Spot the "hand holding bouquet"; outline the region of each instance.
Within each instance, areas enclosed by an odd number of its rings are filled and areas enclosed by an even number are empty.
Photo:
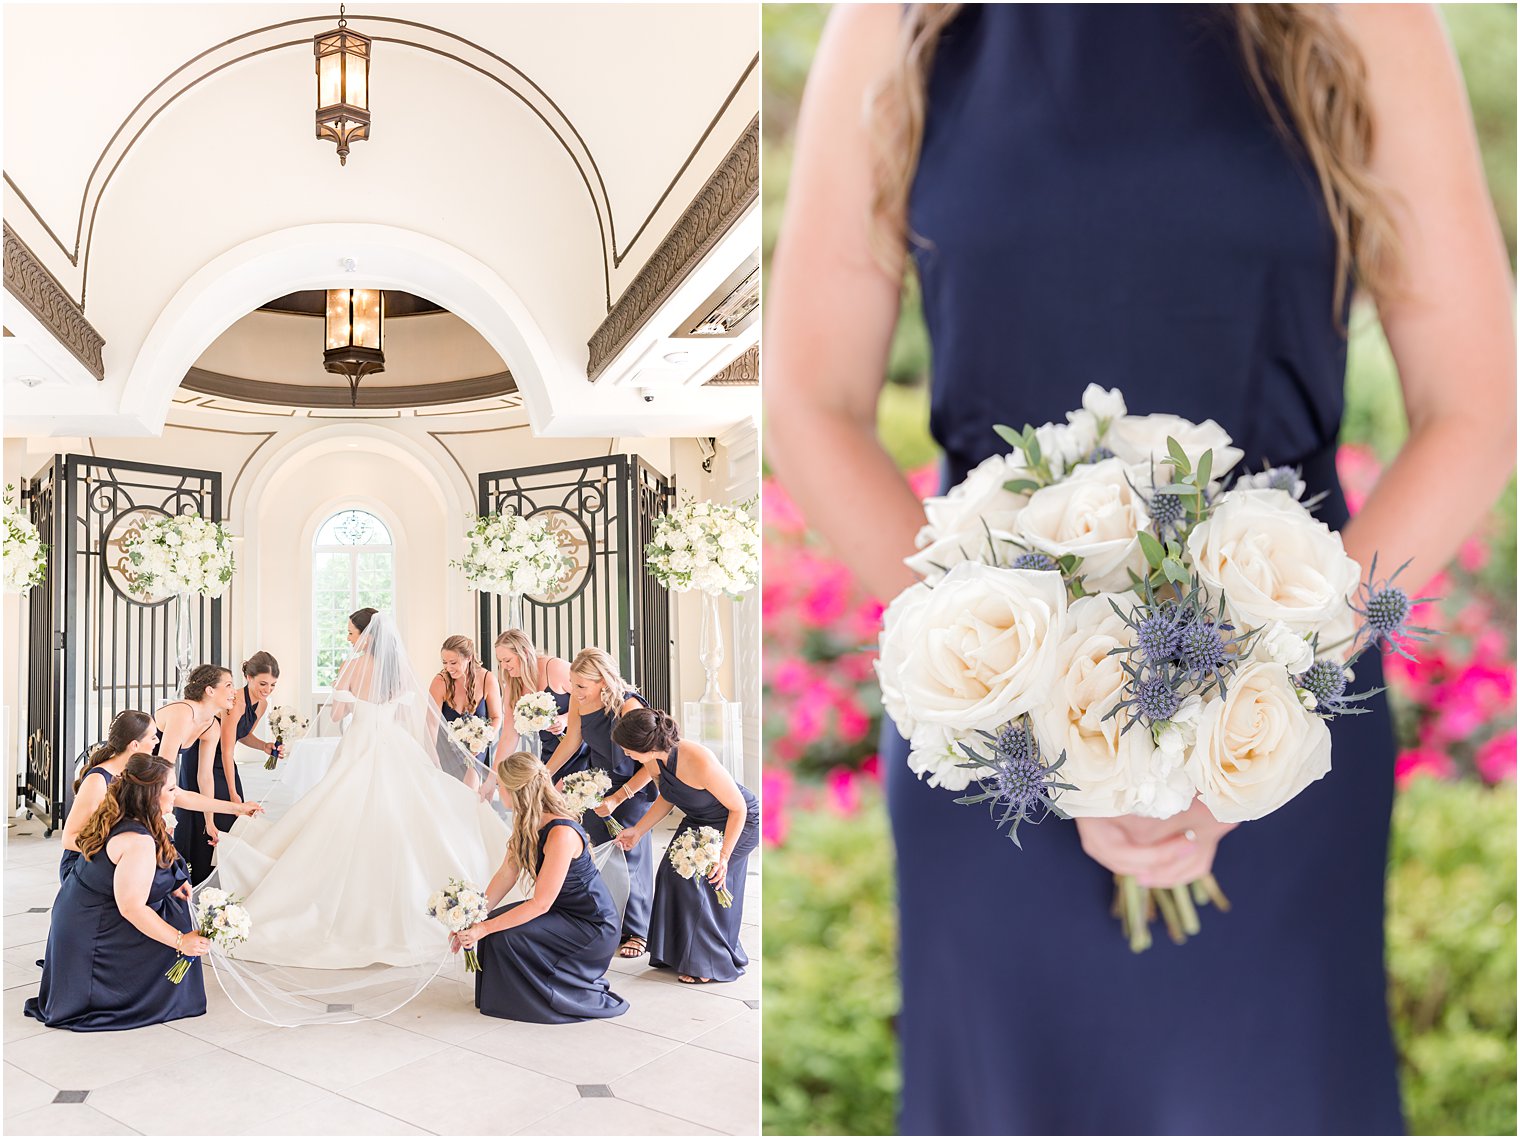
[[[428,899],[426,911],[427,915],[439,921],[451,934],[457,934],[487,919],[489,911],[483,891],[466,882],[452,877],[446,886]],[[465,949],[465,963],[467,972],[481,971],[477,951],[472,947]]]
[[[562,783],[561,790],[567,801],[570,813],[580,818],[586,810],[597,808],[611,791],[611,779],[607,772],[599,768],[589,768],[565,777]],[[610,836],[616,836],[624,827],[608,814],[602,818]]]
[[[526,735],[549,729],[559,714],[557,705],[552,694],[546,691],[527,693],[516,702],[513,713],[514,726],[520,735]]]
[[[713,826],[683,829],[671,842],[668,856],[671,864],[680,876],[688,880],[699,876],[708,877],[721,862],[724,839],[723,833]],[[719,905],[726,908],[732,905],[733,897],[725,885],[716,888],[716,899]]]
[[[274,736],[276,748],[270,754],[264,765],[266,770],[273,770],[284,755],[287,741],[302,734],[308,729],[310,721],[293,709],[284,707],[270,709],[268,716],[269,727]]]
[[[248,938],[251,932],[251,919],[236,897],[229,896],[225,891],[209,887],[201,890],[197,898],[198,906],[191,908],[198,924],[193,932],[228,951]],[[174,962],[165,975],[174,985],[184,981],[192,959],[182,954]]]
[[[1336,532],[1314,518],[1297,471],[1282,467],[1221,482],[1243,455],[1212,420],[1198,425],[1171,415],[1129,416],[1121,393],[1091,386],[1065,424],[997,430],[1013,450],[987,459],[947,494],[925,502],[927,523],[907,564],[925,578],[899,595],[886,610],[878,667],[886,709],[910,743],[910,767],[932,785],[966,793],[957,802],[988,805],[995,824],[1019,844],[1018,825],[1047,817],[1175,816],[1199,799],[1220,822],[1241,823],[1277,810],[1330,770],[1330,718],[1359,712],[1370,692],[1348,693],[1354,661],[1373,645],[1405,653],[1399,641],[1429,633],[1406,625],[1416,600],[1372,570],[1366,581]],[[1118,905],[1133,949],[1146,948],[1153,904],[1178,942],[1197,929],[1195,902],[1224,900],[1211,876],[1172,890],[1144,891],[1134,879],[1120,876]]]

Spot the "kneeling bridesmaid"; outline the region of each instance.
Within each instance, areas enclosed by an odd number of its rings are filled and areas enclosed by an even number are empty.
[[[453,950],[477,947],[482,969],[476,976],[476,1005],[485,1015],[539,1023],[562,1023],[623,1015],[629,1004],[610,990],[605,973],[618,945],[620,922],[612,897],[591,859],[586,833],[573,818],[543,763],[528,753],[516,752],[499,761],[495,771],[503,792],[510,796],[514,824],[505,859],[486,889],[488,905],[495,906],[522,876],[533,885],[532,897],[491,911],[488,919],[450,937]]]
[[[145,752],[135,752],[109,787],[97,812],[83,825],[77,839],[80,855],[55,900],[38,997],[27,1000],[24,1012],[49,1026],[86,1032],[131,1029],[206,1013],[206,998],[200,961],[196,960],[180,984],[171,983],[165,975],[179,955],[199,959],[210,943],[192,931],[187,867],[176,853],[164,817],[173,807],[176,787],[170,762]]]
[[[712,827],[724,834],[720,863],[704,880],[682,878],[668,858],[660,860],[648,936],[651,965],[676,968],[681,982],[734,981],[744,973],[748,958],[740,942],[747,858],[759,843],[760,817],[757,797],[733,779],[709,749],[690,741],[681,741],[675,721],[663,711],[640,709],[620,717],[611,736],[658,784],[660,797],[636,825],[620,833],[614,840],[624,846],[636,843],[672,809],[680,809],[685,816],[674,838],[699,827]],[[597,808],[598,813],[617,806],[619,798],[645,781],[637,776]],[[726,888],[732,893],[732,904],[720,906],[717,890]]]

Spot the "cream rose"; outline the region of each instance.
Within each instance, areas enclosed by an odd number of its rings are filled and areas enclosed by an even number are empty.
[[[1012,540],[1017,518],[1029,497],[1004,490],[1005,483],[1027,472],[1019,455],[995,455],[977,466],[945,495],[928,498],[924,504],[928,522],[917,535],[918,552],[905,559],[907,565],[931,583],[937,582],[951,566],[967,560],[992,562],[1011,547],[989,548],[988,533],[995,539]]]
[[[1325,721],[1304,709],[1286,668],[1271,662],[1252,662],[1240,668],[1230,682],[1227,696],[1207,702],[1198,725],[1197,740],[1188,762],[1189,772],[1205,805],[1221,822],[1242,822],[1261,818],[1280,808],[1308,786],[1329,772],[1331,765],[1331,736]]]
[[[1315,518],[1286,492],[1274,490],[1245,490],[1228,493],[1208,519],[1193,530],[1186,544],[1196,570],[1207,587],[1223,593],[1229,610],[1238,624],[1254,629],[1278,620],[1296,633],[1308,635],[1324,627],[1340,614],[1360,578],[1360,566],[1345,553],[1340,536]]]
[[[908,736],[929,725],[962,735],[977,730],[994,731],[1039,703],[1049,690],[1054,649],[1062,635],[1066,612],[1066,591],[1058,574],[1008,569],[963,562],[953,568],[935,588],[916,584],[895,600],[886,612],[877,667],[888,712]]]
[[[1150,465],[1152,461],[1158,464],[1168,456],[1167,438],[1175,438],[1195,469],[1205,451],[1213,450],[1212,471],[1215,476],[1225,473],[1243,458],[1243,451],[1231,445],[1231,437],[1212,419],[1199,424],[1168,413],[1144,416],[1123,416],[1110,427],[1105,438],[1105,444],[1119,458],[1128,463]]]
[[[1129,587],[1128,568],[1143,574],[1146,565],[1137,534],[1151,524],[1143,501],[1130,484],[1135,474],[1119,459],[1110,459],[1077,469],[1068,480],[1035,491],[1017,520],[1020,536],[1026,543],[1055,557],[1076,554],[1084,559],[1078,571],[1089,591],[1118,590]]]

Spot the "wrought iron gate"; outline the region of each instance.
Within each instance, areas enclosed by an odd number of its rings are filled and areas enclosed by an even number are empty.
[[[29,712],[26,771],[21,792],[24,805],[57,827],[71,804],[75,762],[80,752],[101,739],[115,714],[130,707],[150,712],[175,697],[175,623],[169,596],[145,601],[130,590],[134,577],[121,545],[149,516],[195,512],[214,521],[221,521],[221,473],[78,455],[61,455],[32,480],[29,491],[33,519],[49,548],[47,581],[32,591],[30,602]],[[192,642],[198,661],[220,662],[224,638],[221,600],[191,599]]]
[[[523,602],[525,630],[540,649],[569,660],[583,647],[603,647],[618,660],[621,673],[657,707],[668,708],[671,695],[669,594],[644,572],[643,549],[652,536],[653,519],[675,498],[672,482],[636,456],[619,455],[484,473],[479,478],[479,512],[485,514],[510,509],[524,516],[546,516],[553,531],[563,536],[572,551],[576,567],[567,582],[553,595],[529,595]],[[485,593],[480,596],[480,645],[488,662],[494,637],[506,627],[505,599]]]

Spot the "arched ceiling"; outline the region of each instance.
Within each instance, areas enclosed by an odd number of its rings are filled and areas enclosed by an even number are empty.
[[[350,27],[376,38],[371,76],[372,139],[356,144],[345,168],[314,134],[311,36],[335,23],[335,10],[297,5],[6,5],[4,10],[7,321],[26,351],[13,354],[43,385],[17,391],[7,350],[7,429],[50,430],[49,418],[75,408],[98,426],[120,416],[124,432],[154,428],[124,401],[125,379],[157,318],[203,267],[241,243],[310,223],[372,223],[407,229],[477,257],[520,297],[548,351],[523,369],[545,377],[544,392],[526,391],[535,425],[555,433],[585,429],[593,419],[643,415],[652,434],[659,418],[632,390],[641,366],[751,253],[758,242],[756,210],[728,172],[758,108],[758,17],[752,4],[685,5],[372,5],[348,14]],[[757,330],[698,353],[701,367],[673,380],[694,390],[685,418],[707,404],[719,422],[750,413],[732,389],[702,389],[706,379],[752,347]],[[72,306],[105,343],[98,369],[42,310]],[[32,290],[18,312],[12,253],[32,273],[50,277],[62,299]],[[291,280],[288,288],[399,283],[339,277],[340,248],[334,246],[332,280]],[[722,230],[686,236],[687,229],[719,199],[729,211]]]

